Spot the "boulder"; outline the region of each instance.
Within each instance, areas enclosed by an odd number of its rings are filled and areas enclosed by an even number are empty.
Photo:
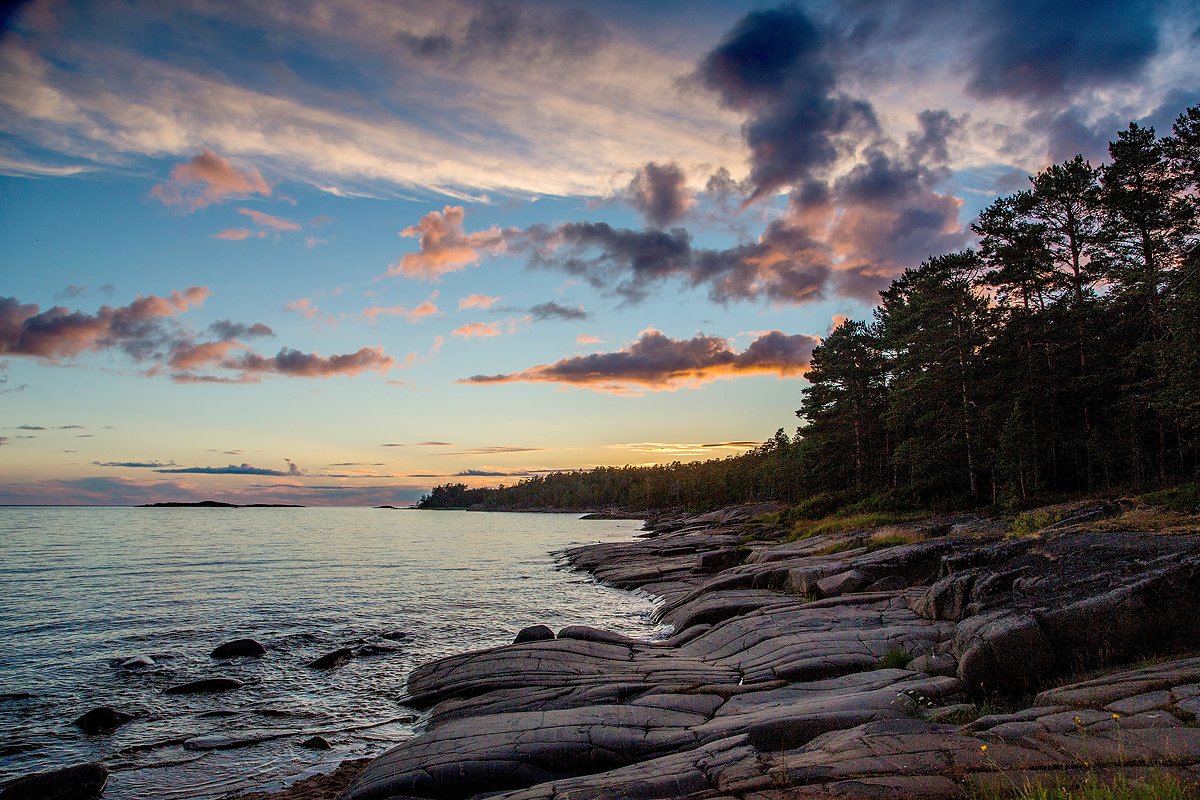
[[[924,655],[914,658],[908,667],[911,671],[920,672],[931,675],[954,677],[957,673],[958,663],[954,656],[947,654],[945,655]]]
[[[571,639],[594,642],[629,645],[640,644],[639,640],[616,633],[588,626],[578,625],[563,628],[558,634],[558,639]]]
[[[229,691],[241,687],[244,682],[231,678],[218,677],[198,680],[170,687],[164,690],[164,694],[182,694],[215,693]]]
[[[107,781],[109,771],[100,763],[89,763],[25,776],[10,783],[0,792],[0,800],[89,800],[100,796]]]
[[[134,715],[119,711],[111,706],[102,706],[92,709],[77,718],[73,723],[86,734],[93,735],[109,733],[134,718]]]
[[[312,669],[325,670],[338,667],[350,661],[353,656],[353,650],[350,648],[340,648],[316,659],[308,663],[307,667]]]
[[[514,639],[513,644],[519,644],[527,642],[553,640],[555,636],[554,632],[548,626],[540,624],[526,627],[519,631]]]
[[[239,657],[263,657],[267,651],[264,645],[251,638],[243,638],[226,642],[215,648],[211,653],[211,657],[217,659],[225,659]]]

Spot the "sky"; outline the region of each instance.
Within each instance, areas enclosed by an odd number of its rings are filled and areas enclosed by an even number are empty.
[[[843,317],[866,318],[888,281],[926,257],[972,245],[971,221],[993,198],[1027,187],[1027,175],[1079,153],[1100,164],[1108,141],[1132,119],[1166,133],[1175,116],[1200,100],[1200,10],[1186,1],[909,0],[798,3],[430,0],[32,2],[5,7],[0,45],[0,503],[122,504],[197,499],[337,505],[410,504],[436,484],[494,485],[556,470],[727,457],[794,426],[810,352]]]

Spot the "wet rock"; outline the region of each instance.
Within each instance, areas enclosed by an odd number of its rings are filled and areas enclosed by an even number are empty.
[[[744,552],[734,548],[727,548],[700,554],[697,563],[697,569],[709,572],[717,572],[735,566],[741,562]]]
[[[639,640],[609,631],[581,625],[566,627],[559,631],[557,638],[562,639],[571,639],[585,641],[627,645],[640,644]]]
[[[331,743],[321,735],[315,735],[300,743],[301,747],[317,750],[328,750],[332,749]]]
[[[518,632],[512,643],[519,644],[527,642],[553,640],[555,637],[554,631],[545,625],[539,624],[524,628]]]
[[[134,715],[119,711],[111,706],[101,706],[92,709],[80,716],[74,721],[75,725],[89,735],[107,734],[134,718]]]
[[[405,648],[400,645],[387,642],[377,642],[365,644],[353,649],[351,653],[351,657],[362,657],[383,655],[387,655],[403,651]]]
[[[250,638],[242,638],[223,643],[212,651],[211,657],[217,659],[226,659],[238,657],[261,657],[266,655],[267,649],[259,642]]]
[[[100,796],[107,781],[109,771],[98,762],[38,773],[20,778],[10,783],[0,791],[0,800],[89,800]]]
[[[187,738],[183,743],[185,749],[196,751],[205,751],[240,748],[278,739],[285,738],[301,734],[302,730],[292,729],[267,729],[265,730],[246,730],[229,733],[209,734]]]
[[[9,692],[7,693],[0,693],[0,702],[13,701],[32,699],[36,696],[27,692]]]
[[[307,668],[322,670],[326,670],[338,667],[343,665],[351,660],[353,656],[353,650],[350,648],[341,648],[321,656],[307,664]]]
[[[393,631],[388,631],[380,634],[381,638],[382,638],[394,641],[401,641],[409,639],[409,633],[401,630],[395,630]]]
[[[233,690],[241,687],[243,682],[236,679],[220,677],[197,680],[183,684],[170,687],[164,690],[164,694],[186,694],[209,693],[218,693]]]
[[[136,655],[120,662],[118,666],[123,669],[131,669],[146,668],[156,666],[154,659],[145,655]]]

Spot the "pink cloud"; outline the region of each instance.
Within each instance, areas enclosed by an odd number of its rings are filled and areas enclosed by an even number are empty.
[[[499,323],[472,322],[462,326],[451,331],[451,335],[458,336],[464,338],[486,338],[497,337],[503,334]]]
[[[225,229],[215,234],[210,238],[232,241],[239,241],[244,240],[253,235],[249,228],[235,228]]]
[[[580,334],[575,339],[577,345],[582,346],[599,343],[603,340],[590,334]]]
[[[740,353],[733,350],[725,338],[699,335],[689,340],[675,340],[650,327],[644,331],[636,342],[621,351],[566,358],[552,364],[537,365],[516,373],[472,376],[459,382],[481,384],[524,382],[548,382],[572,385],[615,394],[636,394],[642,391],[673,391],[681,387],[693,388],[717,379],[757,374],[774,374],[781,378],[800,375],[808,368],[812,351],[819,342],[817,337],[800,334],[790,336],[774,330],[757,339]]]
[[[431,280],[436,280],[445,274],[461,270],[480,261],[483,256],[503,252],[506,246],[506,232],[495,226],[483,231],[465,233],[463,225],[465,212],[463,207],[446,205],[441,212],[431,210],[416,225],[403,229],[400,236],[419,239],[419,252],[407,254],[389,266],[387,274]]]
[[[179,370],[192,370],[218,363],[227,357],[230,351],[234,349],[245,349],[243,345],[233,339],[180,346],[173,352],[169,362],[171,368]]]
[[[301,229],[301,225],[297,222],[248,208],[239,208],[238,213],[249,217],[256,225],[278,231],[297,231]]]
[[[311,298],[300,298],[289,302],[285,305],[284,309],[298,314],[307,319],[314,319],[321,311],[315,304]]]
[[[429,298],[411,309],[400,305],[387,307],[383,306],[370,306],[361,312],[363,316],[372,322],[379,316],[399,316],[411,323],[415,323],[425,318],[439,313],[439,307],[433,302],[439,294],[435,291]]]
[[[326,356],[284,348],[275,356],[267,357],[252,353],[221,362],[224,368],[241,371],[243,378],[266,374],[274,374],[292,377],[330,377],[338,375],[354,376],[366,371],[387,372],[396,365],[395,359],[385,353],[381,346],[359,348],[355,353]]]
[[[188,211],[194,211],[235,196],[254,194],[270,196],[271,188],[255,167],[239,170],[228,161],[206,147],[194,158],[173,168],[169,180],[152,188],[151,195],[165,205],[181,207]]]
[[[458,300],[458,310],[471,309],[487,309],[491,307],[501,298],[497,296],[489,296],[481,294],[473,294]]]

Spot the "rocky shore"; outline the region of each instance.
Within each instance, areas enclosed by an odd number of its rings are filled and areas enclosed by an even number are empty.
[[[427,712],[425,732],[370,761],[339,796],[345,800],[496,797],[526,800],[582,798],[957,798],[1040,779],[1143,774],[1152,768],[1190,783],[1200,780],[1200,659],[1192,654],[1200,645],[1200,536],[1118,530],[1123,507],[1088,508],[1038,533],[1017,538],[1007,533],[1010,523],[970,515],[782,542],[781,531],[756,521],[754,507],[659,521],[637,542],[580,547],[567,553],[570,563],[608,583],[661,597],[656,618],[673,629],[669,639],[649,643],[586,627],[532,630],[510,646],[452,656],[421,667],[410,676],[408,703]]]

